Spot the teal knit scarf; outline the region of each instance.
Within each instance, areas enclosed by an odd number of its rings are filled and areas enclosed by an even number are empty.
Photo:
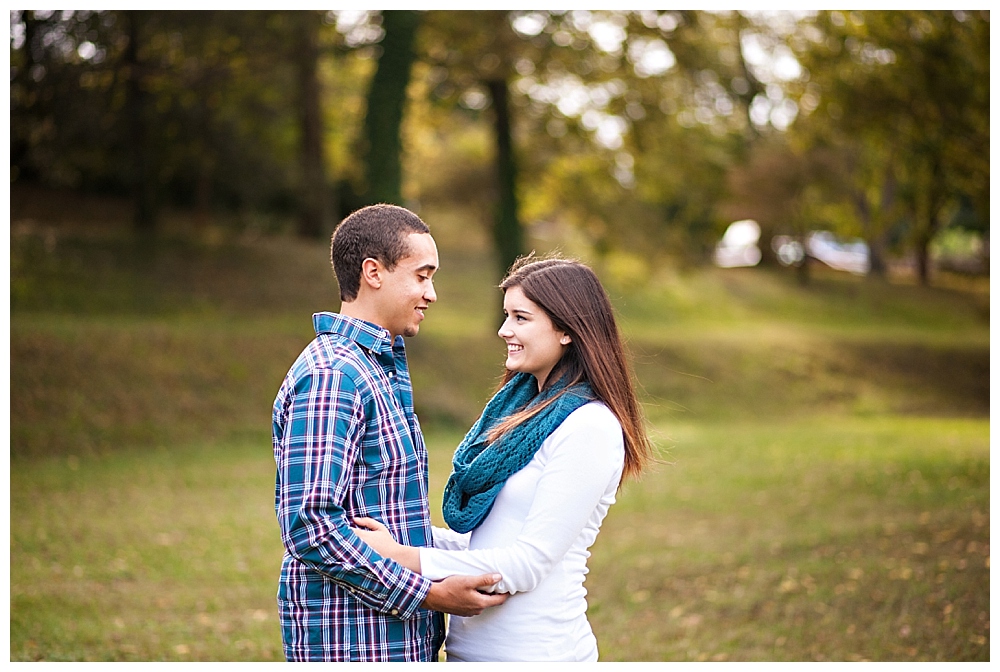
[[[453,460],[453,471],[445,488],[443,502],[443,516],[450,528],[461,533],[467,532],[479,526],[491,510],[495,500],[507,479],[527,465],[545,440],[573,411],[595,398],[590,386],[584,383],[567,388],[564,381],[560,380],[547,390],[538,394],[535,376],[519,372],[499,390],[487,404],[481,416],[469,431],[456,451]],[[523,408],[540,404],[564,391],[555,401],[535,416],[507,432],[490,445],[485,442],[488,432],[501,421]]]

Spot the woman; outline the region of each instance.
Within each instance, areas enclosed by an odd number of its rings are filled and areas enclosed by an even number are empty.
[[[443,512],[450,529],[434,528],[434,548],[413,548],[397,544],[381,524],[369,518],[358,518],[359,534],[380,553],[435,581],[454,574],[500,573],[504,578],[493,590],[512,594],[505,604],[470,618],[451,616],[446,643],[447,660],[476,661],[596,661],[597,643],[586,617],[586,558],[623,477],[637,477],[652,453],[610,302],[594,271],[579,262],[558,259],[534,260],[519,259],[503,282],[505,321],[497,334],[507,343],[506,371],[501,386],[455,453],[452,472],[444,493]]]

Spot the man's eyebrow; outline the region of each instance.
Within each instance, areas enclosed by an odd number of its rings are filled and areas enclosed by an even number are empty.
[[[416,269],[417,273],[422,271],[431,270],[435,271],[439,268],[435,265],[431,264],[424,264]]]

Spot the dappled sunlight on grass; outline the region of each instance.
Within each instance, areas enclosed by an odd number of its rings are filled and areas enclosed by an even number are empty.
[[[674,433],[673,460],[627,488],[609,515],[594,550],[588,582],[594,627],[607,660],[982,660],[989,656],[989,427],[983,420],[913,420],[880,418],[782,426],[767,422],[729,427],[686,425]]]
[[[172,450],[70,460],[62,458],[38,462],[11,486],[12,510],[23,512],[11,525],[12,582],[11,657],[15,660],[280,660],[281,653],[274,598],[282,551],[273,511],[273,464],[265,434],[257,444],[197,446]]]
[[[987,421],[877,418],[784,425],[765,423],[725,426],[687,423],[661,432],[670,437],[669,464],[660,464],[640,482],[626,485],[594,548],[587,582],[593,622],[604,660],[978,660],[989,656],[989,445]],[[266,434],[248,442],[81,458],[54,457],[37,461],[12,481],[11,572],[13,660],[272,660],[281,658],[273,596],[281,551],[272,505],[273,466]],[[440,525],[440,497],[461,432],[430,430],[432,509]]]

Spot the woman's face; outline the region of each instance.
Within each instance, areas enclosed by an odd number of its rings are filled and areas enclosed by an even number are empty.
[[[551,319],[539,306],[527,298],[517,285],[506,290],[504,297],[504,312],[506,319],[497,334],[507,343],[507,357],[505,365],[508,370],[532,374],[537,379],[539,388],[543,387],[549,374],[562,356],[564,350],[571,341],[569,335],[556,329]]]

